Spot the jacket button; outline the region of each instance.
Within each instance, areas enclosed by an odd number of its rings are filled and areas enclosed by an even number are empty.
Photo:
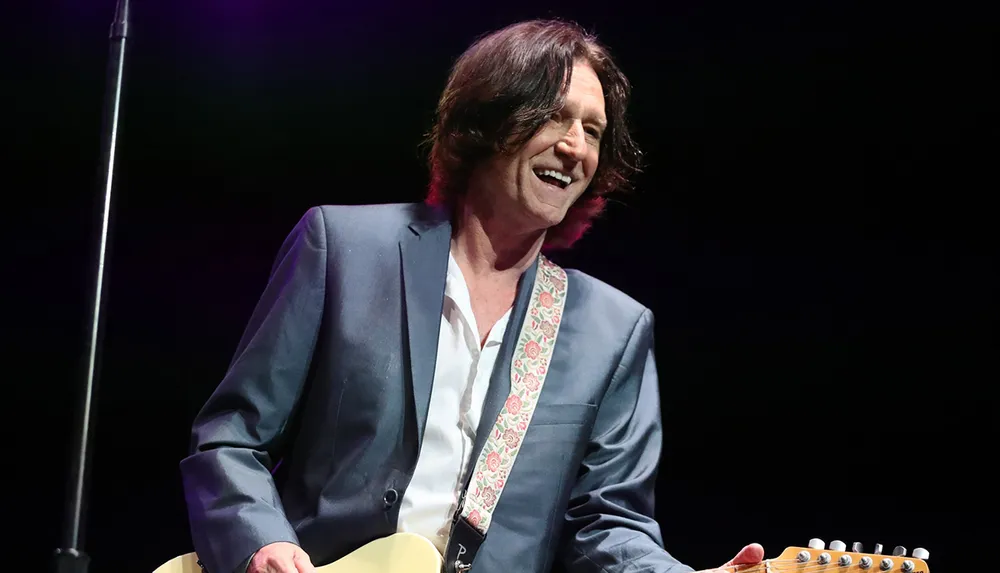
[[[384,503],[386,508],[390,508],[398,501],[399,497],[398,493],[395,489],[391,488],[384,493],[383,498]]]

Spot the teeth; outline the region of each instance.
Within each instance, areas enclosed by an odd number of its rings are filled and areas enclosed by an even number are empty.
[[[570,176],[566,175],[554,170],[541,170],[535,172],[539,175],[543,175],[552,177],[568,185],[572,182],[572,178]]]

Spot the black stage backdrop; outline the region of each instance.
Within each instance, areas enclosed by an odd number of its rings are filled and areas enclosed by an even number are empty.
[[[631,116],[648,163],[634,195],[621,198],[576,249],[557,258],[628,292],[654,311],[666,438],[656,506],[669,550],[699,569],[719,564],[748,541],[760,541],[770,557],[811,537],[928,548],[939,572],[987,564],[997,526],[975,514],[992,503],[991,386],[998,380],[993,351],[996,267],[992,238],[995,153],[993,58],[995,20],[962,4],[803,2],[653,2],[473,3],[134,0],[121,120],[103,366],[98,391],[85,549],[96,573],[143,573],[190,547],[177,466],[188,446],[190,420],[222,376],[284,234],[312,204],[420,201],[427,177],[420,143],[451,61],[479,34],[519,19],[550,16],[576,19],[608,42],[636,88]],[[113,0],[27,2],[4,17],[5,200],[5,249],[15,255],[4,264],[3,381],[8,389],[4,489],[9,561],[47,568],[62,531],[72,421],[88,312],[99,169],[100,118]]]

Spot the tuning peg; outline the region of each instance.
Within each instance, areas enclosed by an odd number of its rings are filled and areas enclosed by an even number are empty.
[[[904,560],[902,564],[901,569],[904,573],[912,573],[915,568],[913,561],[909,560]]]
[[[830,542],[829,549],[835,551],[842,551],[846,550],[846,544],[839,540],[835,540]]]
[[[903,546],[898,545],[894,547],[892,554],[894,556],[905,556],[906,554],[906,548]]]
[[[825,549],[825,542],[821,539],[817,538],[813,538],[808,542],[808,547],[812,549]]]
[[[929,552],[924,548],[915,548],[912,553],[912,556],[918,559],[925,560],[929,559]]]
[[[882,544],[878,543],[876,543],[873,552],[873,554],[878,555],[882,553],[882,548],[883,548]]]
[[[852,545],[852,551],[858,553],[862,553],[864,552],[863,547],[863,545],[859,542],[854,542]]]

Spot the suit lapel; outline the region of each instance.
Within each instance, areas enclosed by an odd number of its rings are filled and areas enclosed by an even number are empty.
[[[405,316],[408,338],[412,388],[417,429],[417,447],[419,451],[424,431],[434,375],[441,317],[442,313],[452,226],[445,219],[410,224],[411,233],[400,242],[400,248],[405,299]]]
[[[485,443],[496,423],[498,417],[510,393],[510,381],[512,357],[521,333],[522,325],[527,312],[538,266],[538,258],[523,274],[518,284],[518,290],[500,349],[491,376],[476,437],[476,443],[469,463],[470,475]]]

